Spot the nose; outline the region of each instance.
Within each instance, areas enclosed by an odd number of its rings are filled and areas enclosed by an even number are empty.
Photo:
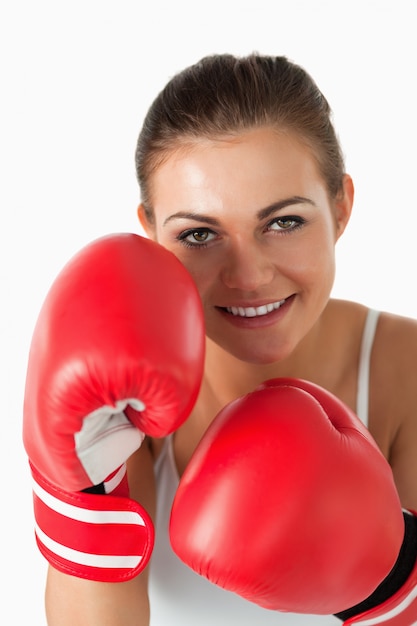
[[[254,291],[270,283],[273,277],[274,270],[274,266],[271,260],[266,256],[265,251],[261,247],[254,244],[248,244],[240,241],[233,244],[227,252],[221,274],[223,282],[228,288],[249,292]]]

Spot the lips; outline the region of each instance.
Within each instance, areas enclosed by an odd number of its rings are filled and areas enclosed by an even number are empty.
[[[249,307],[239,306],[235,306],[225,307],[226,311],[234,316],[251,318],[264,316],[280,308],[284,304],[286,300],[284,298],[283,300],[271,302],[260,306],[253,306]]]

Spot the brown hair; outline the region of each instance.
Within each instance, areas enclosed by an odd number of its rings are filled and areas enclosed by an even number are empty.
[[[344,158],[331,119],[331,110],[326,99],[308,73],[285,57],[254,54],[244,57],[237,57],[228,54],[207,56],[195,64],[176,74],[154,100],[146,116],[138,139],[135,157],[137,176],[147,219],[152,223],[153,215],[151,204],[150,182],[152,173],[171,151],[200,137],[216,137],[235,134],[250,128],[269,126],[295,132],[312,149],[331,198],[336,198],[343,188]]]

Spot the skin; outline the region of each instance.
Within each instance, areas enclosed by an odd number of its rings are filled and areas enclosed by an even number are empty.
[[[347,196],[331,209],[325,186],[318,175],[316,163],[303,146],[292,137],[275,133],[269,129],[260,129],[238,138],[195,145],[168,159],[156,172],[153,183],[156,226],[149,234],[178,257],[194,278],[203,301],[207,337],[242,361],[257,364],[273,363],[287,358],[310,329],[327,303],[334,276],[334,244],[349,218],[353,192],[351,181],[346,177]],[[219,312],[219,307],[236,306],[256,306],[292,297],[292,302],[283,307],[292,309],[278,323],[268,322],[270,316],[251,318],[248,327],[236,326],[240,318]],[[180,240],[188,229],[201,229]],[[208,240],[201,247],[200,239]],[[185,243],[195,244],[191,249]],[[207,224],[207,219],[216,223]]]
[[[209,424],[223,406],[271,377],[290,376],[308,379],[328,389],[355,410],[359,351],[367,309],[363,304],[330,299],[334,276],[335,246],[349,220],[353,202],[353,183],[346,174],[342,193],[337,200],[329,198],[326,185],[319,172],[313,153],[296,136],[262,128],[231,137],[195,140],[170,153],[153,175],[151,187],[155,221],[149,224],[141,205],[137,214],[146,233],[176,255],[192,274],[203,302],[207,336],[205,374],[198,400],[190,417],[174,436],[175,459],[180,475]],[[382,312],[377,329],[371,363],[369,429],[392,468],[402,505],[417,511],[417,422],[416,416],[417,394],[413,375],[417,353],[417,325],[416,321]],[[115,626],[148,626],[147,571],[128,583],[108,585],[75,579],[50,568],[45,593],[49,626],[65,626],[76,623]],[[152,466],[163,442],[147,440],[128,462],[131,493],[154,517],[155,493]],[[257,307],[284,300],[285,304],[270,315],[240,318],[224,310],[228,307]]]

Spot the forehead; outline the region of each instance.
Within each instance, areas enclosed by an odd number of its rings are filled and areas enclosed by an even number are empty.
[[[277,131],[269,127],[250,130],[237,135],[214,138],[201,138],[186,142],[166,154],[164,160],[152,174],[151,186],[152,204],[155,211],[165,208],[179,209],[213,209],[237,204],[257,207],[289,195],[305,195],[308,190],[317,185],[324,186],[316,161],[310,148],[294,134]]]

